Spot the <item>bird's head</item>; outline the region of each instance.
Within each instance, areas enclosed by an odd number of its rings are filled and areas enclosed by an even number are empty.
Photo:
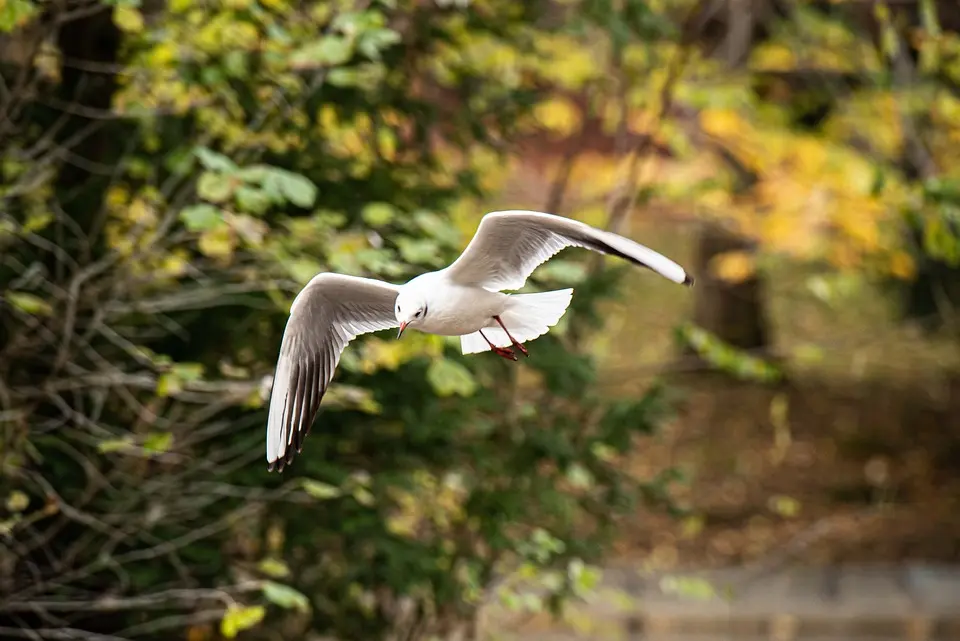
[[[410,289],[402,289],[396,300],[395,309],[395,317],[399,324],[399,330],[397,336],[399,339],[407,326],[416,325],[422,322],[426,315],[428,310],[427,302],[424,296],[420,292]]]

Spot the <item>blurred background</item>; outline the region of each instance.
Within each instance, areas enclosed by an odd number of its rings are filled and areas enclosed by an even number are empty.
[[[743,572],[786,621],[759,628],[761,637],[798,638],[794,597],[822,593],[821,604],[843,599],[844,571],[874,616],[925,608],[923,585],[949,610],[960,603],[960,399],[955,396],[960,349],[960,6],[949,0],[335,0],[0,0],[0,639],[209,640],[556,638],[652,638],[650,605],[667,594],[696,601],[672,611],[681,617],[734,606],[742,581],[720,585],[704,571]],[[466,245],[485,211],[528,208],[562,214],[629,236],[682,263],[698,280],[692,290],[611,259],[569,249],[537,271],[525,290],[577,289],[571,309],[555,331],[529,344],[531,358],[512,364],[489,354],[462,357],[458,341],[416,333],[367,335],[349,345],[302,456],[281,475],[265,471],[265,402],[291,300],[312,275],[329,270],[399,282],[449,263]],[[912,639],[947,638],[943,621],[925,618],[909,629]],[[776,579],[794,586],[782,594],[762,586]]]

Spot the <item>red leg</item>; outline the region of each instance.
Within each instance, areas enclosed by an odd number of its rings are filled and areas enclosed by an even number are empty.
[[[502,357],[509,360],[517,361],[518,358],[511,348],[503,348],[496,346],[483,334],[482,330],[478,331],[488,344],[493,352]]]
[[[504,325],[502,321],[499,316],[492,317],[495,319],[511,341],[513,345],[519,349],[525,356],[529,356],[528,350],[512,336]]]

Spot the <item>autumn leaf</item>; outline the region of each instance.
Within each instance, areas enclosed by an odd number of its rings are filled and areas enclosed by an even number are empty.
[[[37,316],[49,316],[53,310],[52,306],[41,298],[29,293],[10,291],[3,295],[9,304],[26,313]]]
[[[562,136],[567,136],[580,128],[581,118],[578,108],[568,99],[561,97],[555,97],[537,105],[534,111],[534,115],[538,122],[545,128]]]
[[[700,114],[699,118],[701,128],[707,133],[719,138],[730,138],[735,136],[745,130],[744,124],[742,120],[735,110],[731,109],[705,109]]]
[[[715,256],[711,261],[710,266],[711,273],[721,280],[734,284],[740,283],[750,278],[755,273],[755,260],[752,254],[745,251],[732,251]]]
[[[265,615],[265,608],[262,606],[245,606],[231,605],[227,609],[222,618],[220,627],[221,633],[224,637],[231,638],[235,638],[239,632],[252,628],[261,622]]]

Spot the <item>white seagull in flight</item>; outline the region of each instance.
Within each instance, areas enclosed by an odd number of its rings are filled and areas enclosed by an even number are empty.
[[[438,335],[460,336],[463,355],[489,350],[509,360],[519,359],[512,348],[529,355],[522,343],[543,335],[561,319],[571,300],[573,289],[527,294],[503,294],[501,290],[520,290],[533,270],[566,247],[579,247],[619,257],[656,272],[673,282],[689,286],[695,281],[680,265],[651,249],[619,235],[568,218],[533,211],[515,210],[488,213],[483,217],[472,240],[456,261],[444,269],[420,275],[400,286],[372,279],[322,272],[311,279],[293,301],[283,336],[270,400],[266,442],[268,470],[282,470],[300,452],[346,344],[361,334],[399,327],[398,339],[407,327]]]

